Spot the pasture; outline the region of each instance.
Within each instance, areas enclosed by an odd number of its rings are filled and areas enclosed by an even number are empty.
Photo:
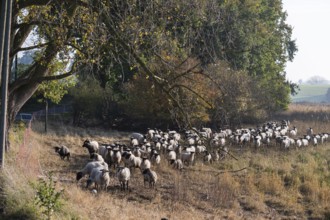
[[[144,187],[141,173],[138,169],[134,170],[130,183],[130,191],[121,191],[118,180],[113,176],[114,171],[111,167],[111,181],[107,191],[99,191],[96,195],[91,192],[91,188],[85,189],[87,176],[76,183],[76,172],[82,169],[89,160],[88,151],[81,146],[88,137],[101,143],[129,142],[130,132],[107,131],[93,128],[75,128],[58,122],[51,125],[47,134],[43,134],[43,123],[34,120],[31,129],[25,130],[18,127],[10,133],[11,149],[6,159],[7,164],[1,176],[2,180],[2,195],[7,198],[6,204],[1,204],[5,209],[6,219],[42,219],[40,211],[34,202],[36,192],[32,185],[52,171],[57,190],[64,190],[61,199],[62,205],[61,209],[53,213],[53,219],[159,219],[163,218],[170,219],[330,219],[330,139],[326,143],[297,148],[293,146],[287,149],[273,143],[268,146],[264,145],[258,148],[252,143],[244,145],[227,144],[230,154],[221,160],[211,163],[204,163],[201,155],[196,155],[196,160],[194,166],[186,166],[181,172],[172,168],[165,159],[165,154],[161,155],[161,165],[153,167],[159,178],[155,188]],[[290,119],[290,127],[294,126],[298,128],[298,136],[302,137],[306,132],[306,128],[313,127],[314,133],[330,132],[330,106],[317,106],[291,105],[289,110],[276,117]],[[53,147],[63,145],[67,146],[72,154],[70,161],[63,160],[55,153]],[[258,125],[246,125],[246,127],[254,127]]]
[[[326,96],[327,91],[330,87],[330,85],[329,84],[321,85],[309,85],[301,84],[303,85],[299,85],[300,89],[298,92],[298,94],[294,96],[292,96],[292,100],[294,103],[299,102],[309,102],[314,103],[329,102],[326,100]]]

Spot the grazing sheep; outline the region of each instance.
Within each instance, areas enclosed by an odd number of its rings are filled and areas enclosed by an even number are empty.
[[[60,156],[62,160],[64,160],[66,156],[68,161],[69,159],[70,161],[70,151],[66,146],[63,146],[59,147],[54,147],[56,153],[57,152]]]
[[[83,169],[81,171],[77,172],[76,179],[78,181],[85,175],[87,174],[90,175],[93,169],[94,168],[99,167],[107,170],[108,168],[108,167],[107,163],[103,162],[96,161],[92,161],[92,162],[87,163]]]
[[[82,147],[86,147],[88,149],[90,156],[93,153],[98,153],[99,147],[99,145],[97,141],[91,141],[87,139],[88,140],[85,140]]]
[[[93,153],[90,155],[90,159],[94,160],[95,161],[104,162],[104,161],[103,157],[99,154],[97,153]]]
[[[95,168],[93,168],[91,173],[90,176],[87,181],[86,188],[88,188],[94,181],[95,185],[95,187],[98,191],[98,187],[100,186],[102,190],[102,186],[103,186],[105,191],[109,185],[110,181],[110,179],[109,170],[103,168],[97,167]]]
[[[125,167],[117,167],[116,175],[120,183],[121,190],[125,190],[125,187],[128,191],[128,187],[131,174],[129,168]]]
[[[144,186],[146,186],[145,183],[148,182],[149,184],[149,188],[154,188],[157,181],[157,176],[156,172],[151,170],[151,169],[148,168],[146,169],[142,172],[144,180]]]

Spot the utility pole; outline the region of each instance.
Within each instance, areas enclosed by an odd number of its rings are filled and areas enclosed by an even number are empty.
[[[2,0],[1,5],[0,28],[0,52],[1,50],[0,57],[0,70],[2,69],[3,59],[4,53],[3,55],[4,47],[4,42],[5,36],[6,22],[7,2],[6,0]],[[1,80],[1,73],[0,75],[0,82]]]
[[[1,7],[5,7],[5,15],[4,13],[5,20],[3,28],[4,32],[3,50],[1,50],[1,56],[2,60],[1,65],[1,92],[2,90],[1,99],[1,115],[0,122],[1,120],[0,129],[0,142],[1,146],[0,150],[1,168],[3,170],[5,163],[5,156],[7,137],[7,106],[8,88],[8,84],[10,59],[9,55],[10,51],[10,43],[11,29],[12,7],[12,0],[2,0],[2,4],[3,3]],[[2,10],[4,8],[1,8],[1,12]]]

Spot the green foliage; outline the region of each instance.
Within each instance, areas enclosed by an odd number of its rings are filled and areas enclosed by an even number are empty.
[[[36,191],[35,202],[37,206],[41,209],[41,213],[47,218],[45,219],[51,219],[53,212],[60,210],[62,206],[61,200],[61,195],[63,194],[63,190],[59,191],[57,191],[55,186],[55,182],[52,177],[53,177],[52,173],[48,173],[47,178],[47,180],[39,180],[39,181],[35,186]]]
[[[74,86],[76,82],[75,78],[74,77],[70,77],[65,79],[60,80],[56,80],[48,81],[41,83],[36,94],[36,95],[41,94],[44,99],[48,99],[57,104],[60,102],[64,95],[68,93],[68,89]]]

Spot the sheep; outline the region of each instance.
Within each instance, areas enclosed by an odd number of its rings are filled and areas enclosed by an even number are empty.
[[[128,191],[128,188],[130,177],[131,176],[130,169],[126,167],[117,167],[116,174],[117,177],[120,183],[121,190],[125,190],[125,187]]]
[[[151,169],[148,168],[146,169],[142,172],[144,180],[144,185],[145,187],[146,185],[145,183],[148,182],[149,184],[149,188],[154,188],[157,181],[157,176],[156,172],[151,170]]]
[[[205,163],[211,163],[212,161],[212,156],[208,151],[204,151],[205,155],[204,155],[203,159]]]
[[[176,152],[174,150],[170,149],[167,156],[168,161],[175,160],[176,160]]]
[[[187,164],[188,165],[192,165],[194,161],[195,153],[196,152],[187,151],[185,151],[181,153],[181,158],[182,162]]]
[[[290,135],[293,137],[295,137],[297,134],[297,128],[294,126],[292,130],[289,131]]]
[[[152,155],[150,161],[151,159],[151,163],[155,165],[155,164],[159,165],[161,160],[161,158],[157,151],[154,151]]]
[[[98,152],[105,160],[107,158],[108,150],[108,145],[104,145],[104,144],[100,146],[99,147]]]
[[[96,161],[92,161],[92,162],[87,163],[83,169],[78,172],[77,171],[76,180],[78,181],[85,175],[87,174],[90,175],[92,171],[93,168],[100,167],[107,170],[108,168],[108,167],[107,163],[103,162]]]
[[[67,160],[70,160],[70,151],[66,146],[62,146],[60,147],[54,147],[56,153],[57,152],[60,156],[62,160],[64,160],[66,156]]]
[[[134,156],[134,155],[129,152],[124,152],[123,155],[124,159],[125,157],[125,162],[127,165],[127,167],[132,168],[139,168],[141,167],[142,159],[139,157]]]
[[[87,139],[88,140],[85,140],[82,147],[86,147],[88,149],[90,156],[93,153],[98,153],[99,147],[99,145],[97,141],[91,141]]]
[[[90,159],[93,159],[95,161],[104,162],[104,160],[102,156],[100,154],[96,153],[92,153],[90,156]]]
[[[111,161],[114,166],[114,169],[117,165],[118,167],[120,163],[121,162],[122,156],[119,150],[120,149],[113,149],[113,154],[111,156]]]
[[[109,170],[103,168],[97,167],[95,168],[93,168],[91,173],[90,176],[87,181],[86,188],[88,188],[94,181],[95,185],[95,187],[97,190],[100,184],[101,187],[104,186],[104,190],[106,190],[109,185],[110,181],[110,179]]]
[[[171,160],[170,164],[171,164],[174,169],[176,169],[180,170],[180,171],[184,168],[183,163],[181,159],[177,159],[175,160]]]
[[[143,157],[142,160],[142,162],[140,166],[141,171],[144,171],[146,169],[150,169],[151,165],[151,162],[147,159],[149,158]]]
[[[311,127],[306,130],[307,135],[312,136],[313,134],[313,129]]]

